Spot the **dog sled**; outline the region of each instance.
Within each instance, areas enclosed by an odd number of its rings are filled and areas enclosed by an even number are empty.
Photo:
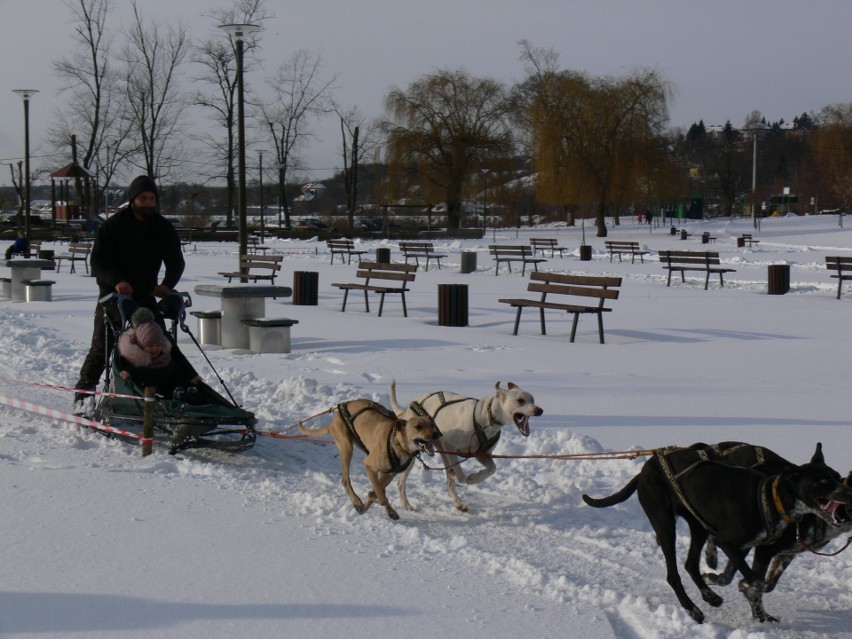
[[[169,396],[156,395],[154,403],[154,431],[168,436],[170,454],[192,448],[210,448],[233,452],[240,452],[251,448],[256,441],[255,415],[237,404],[224,382],[217,374],[218,379],[227,394],[228,399],[203,382],[175,389]],[[142,431],[145,405],[144,388],[132,378],[124,379],[120,375],[123,363],[118,348],[118,336],[130,327],[130,317],[140,307],[129,297],[113,293],[98,300],[103,307],[108,340],[105,388],[96,405],[93,419],[131,432]],[[188,292],[173,292],[159,302],[157,309],[166,327],[166,337],[172,342],[173,354],[176,350],[178,327],[189,336],[206,360],[206,355],[186,324],[186,309],[192,305]]]

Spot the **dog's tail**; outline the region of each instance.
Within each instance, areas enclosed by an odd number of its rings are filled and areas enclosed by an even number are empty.
[[[640,475],[636,475],[628,484],[616,493],[610,496],[596,499],[583,494],[582,498],[587,505],[597,508],[607,507],[626,501],[636,490]]]
[[[330,423],[323,427],[316,429],[311,429],[305,428],[301,420],[300,420],[297,425],[299,432],[305,435],[314,436],[325,435],[329,434],[330,430],[331,423]]]
[[[395,378],[392,379],[390,386],[390,402],[393,410],[397,416],[403,415],[404,411],[399,405],[396,396],[396,385]]]

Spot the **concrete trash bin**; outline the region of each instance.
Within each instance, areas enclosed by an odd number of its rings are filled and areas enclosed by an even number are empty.
[[[439,284],[438,287],[439,326],[451,326],[462,327],[468,325],[468,285],[446,284]]]
[[[221,323],[222,313],[219,309],[212,311],[191,311],[190,314],[198,318],[198,323],[199,341],[201,344],[214,345],[221,345]]]

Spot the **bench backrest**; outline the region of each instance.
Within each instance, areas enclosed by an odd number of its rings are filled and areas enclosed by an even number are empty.
[[[266,265],[267,263],[278,264],[283,260],[283,255],[266,255],[244,254],[240,258],[240,262],[252,262],[260,266]]]
[[[522,245],[489,245],[489,250],[493,257],[514,256],[520,257],[532,255],[532,251],[530,246]]]
[[[615,241],[607,240],[604,245],[608,248],[619,248],[638,249],[639,245],[638,241]]]
[[[75,254],[88,255],[92,249],[92,245],[87,243],[69,243],[69,253]]]
[[[433,242],[410,242],[402,241],[400,244],[400,249],[404,252],[434,252]]]
[[[372,280],[379,279],[399,282],[399,288],[404,288],[406,283],[414,281],[418,265],[412,264],[378,263],[379,262],[361,262],[358,267],[355,277],[365,278],[368,284]]]
[[[354,241],[350,239],[328,239],[327,244],[329,248],[338,250],[343,249],[343,250],[350,249],[354,249]]]
[[[690,251],[668,250],[660,250],[659,255],[660,261],[670,265],[703,267],[716,266],[720,265],[719,253],[710,251]]]
[[[621,286],[622,278],[618,277],[573,275],[569,274],[538,272],[530,273],[530,282],[528,286],[528,291],[541,293],[543,302],[547,294],[554,294],[597,298],[602,308],[606,299],[618,299],[619,291],[617,287]]]
[[[844,256],[826,256],[826,267],[831,270],[835,270],[841,272],[852,271],[852,257]]]
[[[552,238],[530,238],[530,243],[532,247],[539,248],[554,248],[557,244],[557,240]]]

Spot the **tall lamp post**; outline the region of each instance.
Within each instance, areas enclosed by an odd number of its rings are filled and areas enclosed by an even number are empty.
[[[482,225],[483,233],[485,232],[487,225],[487,181],[488,169],[482,168],[481,172],[483,183],[483,220]]]
[[[238,123],[238,232],[239,256],[247,255],[247,226],[246,181],[244,98],[243,63],[244,40],[245,36],[258,30],[260,26],[252,24],[223,24],[218,27],[222,29],[235,41],[236,59],[236,72]],[[247,281],[247,277],[240,280]]]
[[[264,217],[265,211],[264,207],[263,186],[263,152],[259,151],[259,184],[260,224],[260,242],[263,243],[265,231],[264,226]]]
[[[24,180],[25,184],[24,213],[24,233],[28,238],[30,233],[30,215],[31,193],[30,164],[29,125],[29,104],[30,98],[39,90],[29,89],[17,89],[12,91],[16,93],[23,98],[25,130],[25,175]]]
[[[757,214],[758,201],[756,188],[757,162],[757,144],[759,134],[770,127],[762,123],[754,123],[748,130],[752,133],[753,141],[752,185],[752,196],[753,200],[752,211],[752,220],[754,229],[759,231],[759,217]]]

